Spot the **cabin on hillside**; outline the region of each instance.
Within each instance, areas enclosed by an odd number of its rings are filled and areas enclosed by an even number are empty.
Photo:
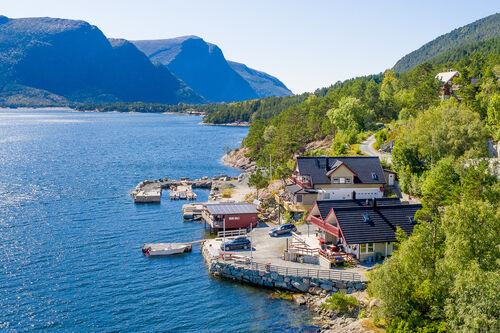
[[[216,232],[225,229],[238,229],[243,228],[256,227],[258,223],[258,212],[253,204],[245,203],[216,203],[212,204],[204,204],[204,208],[202,212],[202,219],[209,225],[212,232]]]
[[[285,209],[289,211],[300,211],[304,212],[310,209],[316,200],[333,200],[364,199],[379,198],[383,197],[384,191],[386,184],[386,177],[378,157],[297,157],[293,170],[292,176],[290,177],[291,183],[285,186],[286,196],[284,203]]]
[[[451,96],[454,96],[454,91],[458,90],[459,86],[455,85],[454,87],[453,83],[453,79],[460,76],[460,74],[458,71],[454,71],[450,69],[446,72],[442,72],[437,74],[435,77],[437,79],[441,82],[442,86],[441,87],[441,92],[440,97],[443,99],[447,99]]]
[[[415,213],[423,207],[418,204],[402,204],[398,198],[381,198],[383,199],[354,200],[317,200],[305,220],[318,228],[319,243],[323,245],[320,254],[320,263],[329,267],[339,255],[348,255],[360,261],[368,260],[371,256],[372,262],[376,258],[384,258],[390,256],[394,250],[394,242],[396,242],[396,230],[399,226],[407,235],[411,234],[416,223],[414,219]]]

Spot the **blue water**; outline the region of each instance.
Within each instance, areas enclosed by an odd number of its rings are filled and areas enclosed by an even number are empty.
[[[184,256],[149,259],[142,255],[141,246],[145,242],[200,240],[204,233],[202,224],[182,222],[180,209],[184,202],[171,201],[164,197],[160,205],[135,205],[128,193],[143,179],[213,176],[220,174],[238,175],[238,171],[224,166],[220,161],[226,146],[233,148],[239,145],[247,132],[245,128],[202,126],[200,117],[173,115],[79,113],[60,110],[44,111],[17,110],[13,111],[0,110],[0,331],[155,331],[178,332],[263,332],[306,331],[311,314],[288,301],[268,299],[269,291],[211,278],[208,274],[198,247]],[[199,201],[207,200],[208,190],[198,190]]]

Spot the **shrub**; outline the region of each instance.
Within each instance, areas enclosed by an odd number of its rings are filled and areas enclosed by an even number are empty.
[[[326,302],[322,304],[323,308],[334,310],[344,313],[353,312],[359,309],[360,305],[358,301],[355,297],[351,296],[347,296],[341,293],[333,293],[330,297],[326,299]]]

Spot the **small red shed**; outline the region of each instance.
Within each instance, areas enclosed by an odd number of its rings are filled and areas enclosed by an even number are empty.
[[[212,229],[222,230],[223,229],[235,229],[253,227],[257,227],[257,218],[258,212],[254,205],[247,203],[219,203],[217,204],[205,204],[204,209],[202,213],[202,217],[206,223],[208,223]]]

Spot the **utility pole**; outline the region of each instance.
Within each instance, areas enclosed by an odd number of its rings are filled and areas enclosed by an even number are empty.
[[[271,155],[270,153],[269,160],[269,168],[270,184],[272,181],[272,164]]]
[[[224,243],[223,250],[223,260],[225,263],[226,244],[225,246],[226,241],[225,232],[226,234],[225,227],[225,217],[223,220],[223,245]]]

